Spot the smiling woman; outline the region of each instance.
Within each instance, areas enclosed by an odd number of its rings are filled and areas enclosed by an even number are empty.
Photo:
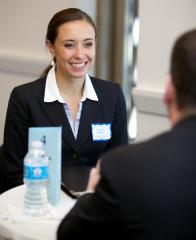
[[[127,131],[127,117],[125,100],[121,88],[118,84],[92,77],[88,73],[94,62],[95,56],[96,39],[97,35],[96,28],[90,16],[80,9],[74,8],[69,8],[56,13],[52,18],[49,23],[46,36],[46,45],[52,56],[52,64],[46,69],[38,80],[14,88],[11,94],[8,106],[5,126],[3,151],[6,157],[5,163],[6,187],[8,189],[23,183],[23,159],[27,151],[28,141],[28,127],[53,126],[62,126],[62,179],[64,174],[64,170],[68,167],[78,166],[93,167],[102,154],[111,149],[128,142]]]
[[[53,42],[48,39],[46,41],[47,46],[53,58],[56,65],[56,73],[55,71],[57,86],[58,84],[59,91],[64,101],[68,104],[71,115],[74,122],[76,121],[79,106],[78,103],[82,97],[83,93],[84,77],[91,67],[94,62],[95,54],[95,39],[96,37],[95,28],[85,20],[76,20],[74,21],[65,23],[59,26],[58,34],[54,42]],[[61,11],[58,15],[62,14]]]

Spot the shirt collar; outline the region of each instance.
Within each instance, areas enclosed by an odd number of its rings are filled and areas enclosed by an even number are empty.
[[[85,101],[86,99],[87,98],[94,101],[98,101],[98,99],[97,95],[93,86],[90,78],[88,74],[86,74],[85,78],[85,82],[84,86],[83,95],[81,99],[81,101]]]
[[[65,103],[65,102],[60,94],[57,84],[56,80],[55,71],[55,66],[53,66],[48,73],[46,80],[45,92],[44,97],[44,102],[52,102],[57,100],[58,101],[61,103]]]
[[[52,67],[48,73],[46,80],[46,83],[44,97],[44,102],[49,102],[58,101],[61,103],[66,103],[60,94],[60,93],[57,85],[55,71],[55,67],[56,66]],[[98,101],[98,99],[97,95],[93,86],[90,78],[88,74],[86,74],[85,78],[85,82],[84,86],[83,95],[81,99],[81,101],[85,101],[87,98],[94,101]]]

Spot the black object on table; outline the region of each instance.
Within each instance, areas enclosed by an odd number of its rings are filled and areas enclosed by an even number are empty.
[[[89,175],[91,168],[91,167],[81,167],[76,166],[78,167],[64,167],[62,171],[61,189],[68,195],[73,198],[77,198],[80,194],[82,192],[86,190],[86,188],[88,181]]]

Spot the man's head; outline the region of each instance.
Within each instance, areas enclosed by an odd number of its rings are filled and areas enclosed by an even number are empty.
[[[171,55],[170,70],[170,74],[165,96],[165,102],[168,108],[169,115],[172,122],[174,124],[179,120],[184,117],[188,114],[196,113],[196,29],[185,33],[178,38],[175,43]]]

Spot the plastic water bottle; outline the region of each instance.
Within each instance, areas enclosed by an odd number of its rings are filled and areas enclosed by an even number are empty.
[[[48,158],[45,153],[43,149],[43,143],[40,141],[33,141],[30,146],[29,152],[26,155],[24,159],[24,182],[26,186],[26,189],[24,199],[24,214],[31,216],[43,216],[47,211],[48,201],[47,192],[48,170]]]

